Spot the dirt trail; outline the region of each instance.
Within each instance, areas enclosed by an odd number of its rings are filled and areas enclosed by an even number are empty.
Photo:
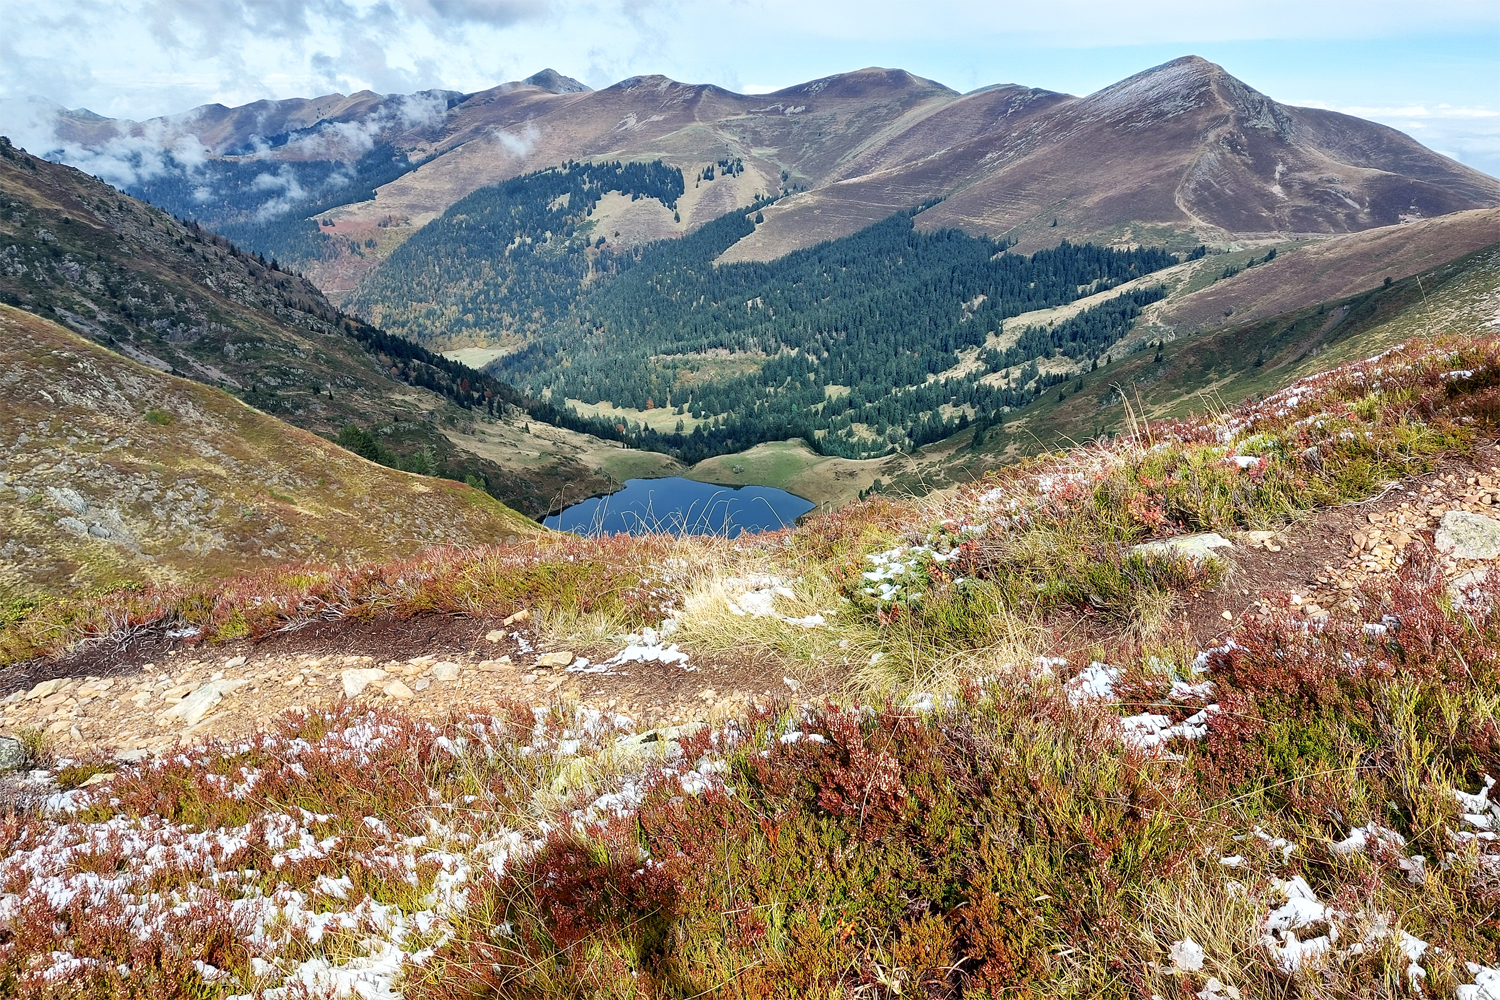
[[[1462,581],[1467,575],[1485,571],[1491,561],[1461,558],[1436,549],[1435,536],[1444,516],[1452,512],[1468,512],[1500,521],[1500,445],[1489,444],[1471,455],[1441,462],[1431,473],[1394,483],[1370,500],[1317,511],[1280,533],[1252,532],[1234,535],[1233,572],[1223,588],[1198,596],[1185,611],[1194,635],[1204,648],[1221,643],[1247,615],[1267,616],[1272,601],[1290,605],[1311,620],[1323,619],[1338,609],[1357,610],[1357,596],[1367,584],[1377,585],[1419,551],[1434,555],[1447,578]]]
[[[94,646],[55,661],[30,663],[0,675],[0,734],[13,736],[29,726],[44,729],[58,751],[72,757],[95,750],[156,753],[205,736],[227,736],[252,731],[289,709],[327,707],[346,697],[370,704],[397,704],[419,717],[440,718],[455,710],[488,707],[504,701],[538,705],[564,700],[613,709],[647,725],[737,714],[751,703],[789,695],[780,665],[748,655],[695,655],[685,662],[638,661],[604,665],[618,651],[612,648],[544,646],[528,622],[435,616],[413,620],[366,623],[326,622],[257,642],[196,646],[180,641],[153,640]]]
[[[398,704],[415,715],[440,718],[452,711],[510,701],[539,705],[564,700],[622,712],[643,726],[728,717],[755,703],[793,696],[812,700],[841,689],[848,672],[843,665],[832,667],[821,684],[789,686],[782,663],[747,653],[693,655],[686,662],[638,661],[603,664],[619,651],[611,647],[546,647],[529,622],[436,616],[405,621],[321,623],[265,640],[208,647],[158,638],[133,640],[122,645],[97,644],[58,660],[26,663],[0,675],[0,735],[40,727],[68,757],[101,750],[156,753],[204,736],[227,736],[252,731],[288,709],[331,706],[344,697],[372,704]],[[1247,616],[1266,615],[1273,602],[1288,602],[1313,621],[1353,601],[1363,585],[1391,575],[1416,550],[1434,551],[1435,532],[1445,514],[1462,510],[1500,520],[1500,451],[1489,445],[1469,458],[1449,460],[1428,475],[1398,482],[1370,501],[1316,512],[1283,531],[1233,534],[1233,570],[1225,586],[1194,598],[1182,612],[1202,648],[1223,643]],[[1454,580],[1487,564],[1436,553],[1445,574]],[[547,666],[547,653],[568,653],[569,666]],[[576,657],[593,661],[583,671]]]

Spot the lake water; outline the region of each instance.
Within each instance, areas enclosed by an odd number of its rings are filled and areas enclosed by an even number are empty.
[[[755,533],[789,526],[816,505],[809,501],[781,489],[757,486],[727,487],[697,482],[679,477],[627,480],[622,491],[582,501],[544,520],[545,527],[588,535],[629,533],[718,534],[735,537],[744,532]]]

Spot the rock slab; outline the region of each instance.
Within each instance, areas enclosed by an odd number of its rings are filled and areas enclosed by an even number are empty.
[[[1198,562],[1220,557],[1214,550],[1220,548],[1233,548],[1233,543],[1216,532],[1209,532],[1156,540],[1131,547],[1131,553],[1152,556],[1180,556]]]
[[[1435,537],[1435,545],[1438,550],[1460,559],[1483,560],[1493,560],[1500,556],[1500,521],[1486,516],[1466,511],[1450,511],[1443,515]]]
[[[352,699],[357,697],[371,684],[384,680],[387,676],[387,672],[379,668],[366,668],[362,669],[347,669],[342,671],[340,675],[345,696]]]
[[[169,722],[174,718],[179,719],[185,727],[191,728],[213,711],[224,696],[249,683],[249,680],[229,680],[221,679],[204,684],[186,696],[179,703],[163,712],[159,718]]]

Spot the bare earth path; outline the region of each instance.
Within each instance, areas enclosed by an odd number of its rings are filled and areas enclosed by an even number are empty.
[[[45,730],[57,750],[71,757],[104,750],[128,757],[160,752],[193,739],[250,732],[288,709],[326,707],[346,698],[369,703],[398,703],[415,715],[441,719],[452,711],[510,701],[534,704],[568,701],[624,713],[643,726],[735,715],[749,705],[791,695],[781,663],[747,654],[694,655],[685,662],[636,661],[612,664],[603,672],[580,671],[576,657],[589,658],[596,671],[617,649],[543,647],[530,622],[432,616],[405,621],[366,623],[326,622],[260,642],[197,647],[185,641],[137,640],[122,646],[96,645],[55,661],[35,661],[0,673],[0,734],[13,736],[28,728]],[[1288,602],[1312,620],[1326,615],[1363,586],[1389,576],[1412,552],[1431,548],[1442,515],[1459,510],[1500,518],[1500,451],[1490,444],[1468,459],[1450,460],[1428,475],[1402,481],[1365,503],[1320,511],[1281,532],[1235,535],[1234,571],[1224,588],[1199,596],[1184,610],[1188,625],[1202,648],[1222,643],[1245,617],[1264,614],[1272,602]],[[802,682],[797,697],[813,698],[839,690],[847,673],[843,665],[830,670],[820,691]],[[1446,575],[1454,579],[1483,565],[1438,555]]]

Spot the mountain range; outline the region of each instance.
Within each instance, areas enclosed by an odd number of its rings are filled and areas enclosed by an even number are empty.
[[[1342,233],[1500,204],[1500,181],[1432,152],[1397,130],[1336,112],[1282,105],[1200,57],[1167,62],[1082,98],[1008,83],[963,94],[901,70],[863,69],[756,96],[643,75],[597,91],[550,71],[472,94],[438,91],[386,96],[370,93],[260,102],[233,109],[212,105],[140,123],[58,110],[49,137],[55,148],[33,150],[98,172],[110,168],[136,194],[156,186],[159,205],[209,224],[251,225],[282,217],[321,217],[322,245],[310,254],[281,237],[293,259],[335,300],[349,293],[392,247],[476,189],[573,159],[661,160],[694,175],[721,161],[740,165],[690,189],[673,213],[623,207],[613,228],[625,244],[676,236],[764,195],[778,197],[757,233],[727,251],[725,260],[765,260],[858,230],[898,211],[925,204],[918,228],[954,227],[1035,250],[1063,240],[1160,245],[1184,249],[1253,235]],[[177,173],[190,180],[170,198],[160,181]]]

